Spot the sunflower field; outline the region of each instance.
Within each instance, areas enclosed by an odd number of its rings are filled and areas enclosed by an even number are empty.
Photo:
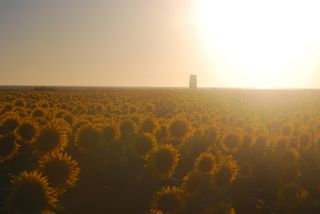
[[[0,89],[0,213],[19,214],[83,214],[127,213],[140,214],[181,214],[286,213],[320,213],[320,94],[316,91],[296,91],[204,89],[195,90],[179,89],[73,89],[61,88],[56,90],[12,89]]]

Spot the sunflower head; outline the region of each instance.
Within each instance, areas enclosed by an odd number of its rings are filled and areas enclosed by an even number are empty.
[[[195,164],[195,170],[201,173],[206,174],[210,174],[214,171],[216,166],[215,157],[210,153],[203,153],[196,159]]]
[[[149,152],[156,146],[156,139],[153,134],[147,133],[139,133],[133,140],[131,143],[131,147],[133,151],[133,153],[137,155],[138,157],[142,157],[146,155]]]
[[[181,201],[182,191],[180,188],[176,187],[164,187],[159,191],[157,192],[155,197],[154,199],[153,206],[156,210],[160,211],[165,214],[175,213],[180,207],[181,205]]]
[[[120,124],[120,126],[121,136],[126,137],[128,137],[132,135],[136,132],[137,128],[136,124],[133,120],[129,119],[127,119],[123,120]]]
[[[176,118],[172,120],[169,126],[169,130],[170,134],[173,138],[177,138],[180,139],[186,137],[190,129],[190,125],[188,121],[185,119],[180,118]]]
[[[5,103],[2,107],[0,113],[3,114],[4,114],[11,111],[13,108],[12,104],[8,103]]]
[[[66,187],[70,187],[75,185],[76,181],[78,180],[79,172],[80,171],[77,162],[71,158],[71,157],[66,154],[58,153],[52,153],[52,154],[42,157],[39,162],[39,171],[45,176],[46,176],[51,187],[53,187],[58,190],[62,190],[63,191]],[[57,191],[60,192],[62,191]]]
[[[117,124],[115,123],[110,123],[112,124],[107,124],[103,126],[102,130],[104,139],[107,142],[111,142],[116,140],[120,138],[120,130]]]
[[[36,139],[39,134],[40,129],[37,123],[34,121],[30,119],[24,119],[20,124],[18,128],[17,129],[17,133],[23,142],[33,143]]]
[[[0,162],[2,162],[6,160],[10,160],[14,158],[14,156],[18,153],[20,146],[20,145],[16,143],[17,138],[15,134],[13,133],[9,133],[11,134],[4,135],[0,135]]]
[[[14,105],[17,107],[25,107],[26,106],[26,102],[22,99],[17,99],[16,101],[15,99]]]
[[[221,144],[225,151],[232,152],[233,152],[237,151],[240,147],[243,141],[242,135],[238,132],[235,131],[227,133],[222,137]]]
[[[173,147],[172,145],[166,144],[165,145],[161,144],[152,150],[147,156],[147,165],[152,172],[157,176],[164,179],[164,178],[168,178],[173,175],[174,171],[178,164],[179,159],[179,155],[178,150]]]
[[[8,113],[4,115],[0,118],[0,134],[7,134],[16,130],[17,127],[19,126],[20,118],[18,114],[11,112]]]
[[[213,176],[212,177],[211,185],[214,190],[220,190],[224,191],[228,186],[236,180],[239,174],[239,167],[237,163],[231,156],[226,156],[228,157],[220,157],[218,161],[218,164]]]
[[[155,118],[151,117],[146,118],[144,121],[143,121],[141,125],[141,129],[143,132],[154,133],[158,128],[158,124]]]
[[[83,125],[77,130],[75,137],[75,141],[78,146],[79,146],[80,150],[86,150],[86,151],[96,147],[101,141],[103,136],[102,129],[100,125],[95,125],[92,123],[88,123]]]
[[[57,200],[55,197],[55,192],[48,184],[47,179],[37,172],[23,172],[17,176],[12,179],[12,185],[11,192],[5,203],[5,208],[8,213],[21,214],[38,214],[47,213],[51,210],[55,208]]]
[[[52,121],[42,128],[35,142],[36,151],[41,154],[47,154],[56,152],[61,151],[65,148],[68,142],[67,134],[66,131],[63,126],[62,126],[54,121]]]
[[[44,118],[46,114],[46,111],[44,109],[40,108],[37,108],[33,110],[32,115],[33,118]]]

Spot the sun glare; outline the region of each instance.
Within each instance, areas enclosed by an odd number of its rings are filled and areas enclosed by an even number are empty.
[[[254,0],[194,0],[193,6],[194,12],[193,21],[199,34],[199,38],[202,46],[207,53],[212,64],[213,74],[214,78],[224,82],[227,86],[240,87],[269,88],[282,88],[305,87],[312,77],[315,67],[317,53],[319,45],[320,35],[320,28],[317,27],[320,20],[320,2],[316,1],[302,0],[297,1],[277,0],[260,1]]]

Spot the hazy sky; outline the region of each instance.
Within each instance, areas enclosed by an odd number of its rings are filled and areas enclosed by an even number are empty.
[[[0,84],[16,84],[91,85],[140,86],[186,86],[188,79],[188,75],[194,72],[198,73],[199,67],[197,59],[197,50],[194,37],[194,32],[188,21],[189,6],[187,1],[180,1],[164,0],[158,1],[140,0],[13,0],[0,0],[0,69],[1,73]]]
[[[280,31],[288,26],[293,26],[290,20],[275,28],[269,28],[287,16],[287,3],[280,7],[280,16],[273,19],[268,18],[276,7],[278,0],[262,13],[257,8],[266,8],[259,5],[252,5],[249,0],[239,1],[227,0],[225,5],[218,3],[223,1],[192,0],[54,0],[0,0],[0,84],[9,85],[83,85],[116,86],[187,86],[190,73],[197,73],[200,86],[252,87],[267,86],[275,82],[274,87],[320,87],[320,76],[317,71],[320,58],[316,49],[309,48],[317,45],[318,32],[307,30],[319,28],[313,23],[320,23],[319,15],[307,19],[297,19],[293,21],[303,20],[295,28],[291,27],[286,33]],[[317,5],[309,5],[302,15],[319,13],[320,9]],[[291,34],[301,31],[300,27],[307,23],[311,24],[308,29],[304,29],[305,35],[300,34],[287,42]],[[301,4],[291,9],[291,19],[298,16]],[[257,25],[261,33],[251,34]],[[312,43],[305,43],[311,39],[305,36],[313,34]],[[307,52],[303,57],[292,53]],[[285,73],[277,73],[283,68],[287,69]],[[285,35],[274,40],[274,35]],[[257,23],[251,20],[265,21]],[[293,48],[288,51],[288,47],[296,47],[300,48]],[[268,54],[261,55],[268,49]],[[281,77],[277,83],[276,76]],[[274,72],[269,72],[261,66]],[[295,75],[290,75],[294,69]],[[239,5],[233,4],[240,1]],[[310,7],[315,10],[310,12]]]

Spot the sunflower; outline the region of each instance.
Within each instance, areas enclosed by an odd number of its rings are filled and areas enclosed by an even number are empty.
[[[120,126],[121,136],[125,137],[129,137],[135,133],[137,129],[136,123],[132,120],[130,119],[127,119],[123,120],[120,124]]]
[[[39,134],[39,131],[40,129],[38,125],[34,120],[30,119],[24,119],[20,124],[17,129],[17,133],[21,139],[22,141],[30,143],[34,143],[36,139]]]
[[[33,171],[34,172],[23,172],[17,176],[12,179],[12,186],[10,194],[7,199],[5,203],[5,209],[8,213],[19,214],[44,214],[53,213],[52,211],[56,206],[57,199],[55,197],[55,191],[50,187],[49,187],[47,179],[37,172]]]
[[[212,174],[215,169],[216,165],[215,161],[215,157],[210,153],[203,153],[196,159],[195,164],[195,170],[201,173],[206,174]]]
[[[169,126],[169,131],[170,135],[174,138],[181,139],[187,136],[188,133],[190,129],[190,125],[188,121],[186,119],[180,118],[176,118],[172,120]]]
[[[141,126],[141,130],[144,132],[154,133],[158,128],[158,123],[156,119],[152,117],[150,117],[146,118],[142,123]]]
[[[169,177],[172,176],[178,164],[179,159],[179,155],[178,150],[173,147],[172,145],[166,144],[160,144],[160,145],[154,148],[147,156],[147,165],[150,170],[157,176],[164,179]]]
[[[221,143],[223,149],[228,152],[233,152],[238,151],[243,141],[243,137],[242,136],[239,132],[235,131],[231,131],[233,132],[226,133],[222,138]]]
[[[60,127],[60,129],[63,129],[67,136],[68,140],[70,140],[72,136],[73,131],[72,130],[71,126],[68,122],[63,119],[55,119],[55,121],[56,125]]]
[[[102,129],[103,135],[103,139],[104,137],[105,142],[111,142],[119,139],[120,137],[120,131],[119,126],[114,122],[110,122],[112,123],[105,124]]]
[[[230,156],[224,157],[224,156],[219,158],[216,170],[215,171],[211,181],[211,186],[214,190],[223,191],[227,188],[229,184],[233,183],[237,178],[239,174],[239,167],[236,161]]]
[[[13,112],[8,112],[0,117],[0,134],[7,134],[11,132],[15,131],[15,130],[19,125],[20,118],[18,114]]]
[[[92,123],[87,123],[83,125],[77,130],[75,137],[75,142],[80,148],[79,147],[80,150],[87,151],[91,149],[96,147],[102,141],[103,137],[102,128],[100,125],[101,124],[95,125]]]
[[[140,157],[144,156],[153,149],[156,145],[156,139],[153,134],[147,133],[140,133],[132,140],[134,141],[130,142],[130,146],[134,154]]]
[[[15,106],[18,107],[25,107],[26,105],[25,101],[22,99],[16,99],[14,103]]]
[[[32,115],[33,118],[44,118],[46,114],[46,111],[44,109],[40,108],[37,108],[33,110]]]
[[[73,121],[74,121],[74,117],[73,117],[72,113],[66,110],[58,110],[54,113],[54,117],[57,118],[59,118],[65,120],[68,124],[72,125]]]
[[[62,192],[66,187],[69,187],[74,186],[78,178],[80,170],[78,166],[78,163],[69,156],[67,154],[59,153],[52,153],[52,154],[42,157],[39,161],[38,167],[40,172],[45,176],[46,176],[51,187],[54,187],[58,192]]]
[[[155,197],[153,201],[153,206],[156,210],[160,211],[165,214],[177,213],[178,209],[181,207],[181,203],[182,193],[183,193],[181,189],[177,187],[162,187],[160,191],[157,192]]]
[[[56,152],[61,151],[65,148],[68,142],[68,140],[66,131],[63,126],[55,121],[53,121],[44,126],[40,131],[40,133],[37,138],[34,145],[35,145],[36,151],[41,154],[47,154]]]
[[[14,156],[18,153],[20,146],[20,145],[16,143],[17,138],[15,134],[13,133],[9,133],[11,134],[4,135],[0,135],[0,162],[2,162],[6,160],[10,160],[14,158]]]

